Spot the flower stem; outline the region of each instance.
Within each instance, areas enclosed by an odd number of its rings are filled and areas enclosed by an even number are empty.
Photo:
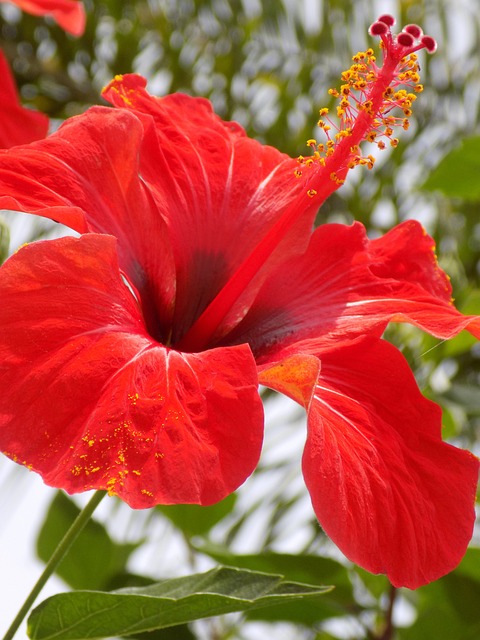
[[[74,542],[90,519],[96,508],[107,492],[97,491],[79,514],[65,534],[46,565],[44,570],[20,609],[17,615],[2,640],[12,640],[12,639],[44,586],[65,556]]]

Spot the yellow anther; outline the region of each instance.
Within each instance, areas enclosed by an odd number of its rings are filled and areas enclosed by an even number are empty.
[[[317,191],[314,189],[309,189],[307,192],[307,196],[311,198],[313,198],[316,194],[317,196]]]
[[[337,174],[334,172],[333,171],[330,175],[330,179],[336,183],[337,185],[341,185],[344,184],[345,180],[343,179],[338,178]]]
[[[369,100],[360,105],[360,108],[364,111],[369,115],[372,116],[374,115],[373,110],[373,104],[371,100]]]

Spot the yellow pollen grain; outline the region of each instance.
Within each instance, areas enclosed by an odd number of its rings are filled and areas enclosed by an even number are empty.
[[[324,132],[326,139],[325,144],[319,144],[313,139],[307,140],[307,145],[314,151],[309,159],[298,159],[307,169],[326,165],[338,146],[345,147],[344,139],[355,131],[357,121],[361,118],[362,125],[367,122],[364,140],[370,143],[375,143],[380,150],[385,149],[387,138],[391,146],[397,146],[399,140],[393,137],[395,128],[401,126],[405,131],[409,126],[408,118],[412,115],[412,106],[417,94],[424,88],[419,83],[419,68],[416,55],[412,54],[403,58],[397,66],[390,86],[382,89],[383,95],[375,90],[374,85],[380,80],[381,70],[375,63],[376,59],[372,47],[364,51],[360,51],[352,57],[352,66],[341,73],[341,84],[339,89],[331,88],[327,93],[336,100],[335,111],[339,123],[327,116],[330,110],[326,107],[319,109],[319,119],[316,125]],[[351,152],[356,158],[346,158],[340,153],[341,166],[336,167],[338,172],[360,165],[372,170],[375,160],[372,156],[364,157],[359,149]],[[330,178],[340,186],[345,181],[332,172]],[[389,114],[394,108],[402,109],[404,118]],[[315,190],[311,189],[307,191],[309,198],[318,194]],[[304,174],[298,169],[294,175],[300,177]],[[382,41],[380,48],[386,49]],[[406,88],[400,88],[401,83]]]
[[[138,398],[139,400],[139,394],[137,393],[133,394],[128,394],[128,398],[130,401],[132,406],[135,406],[137,403]]]
[[[108,480],[106,484],[107,490],[109,496],[113,496],[117,494],[116,493],[115,486],[117,482],[117,478],[112,478]]]

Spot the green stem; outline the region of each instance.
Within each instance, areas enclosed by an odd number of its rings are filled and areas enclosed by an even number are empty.
[[[43,572],[26,599],[3,639],[4,640],[12,640],[19,627],[31,608],[40,592],[50,577],[54,572],[67,553],[74,542],[90,519],[96,508],[106,494],[104,491],[97,491],[79,514],[65,534],[45,567]]]

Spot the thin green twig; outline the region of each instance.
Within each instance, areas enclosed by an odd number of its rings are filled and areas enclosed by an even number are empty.
[[[74,542],[90,519],[93,513],[105,495],[107,494],[102,491],[97,491],[77,517],[62,539],[46,565],[44,570],[20,609],[14,620],[4,636],[2,640],[12,640],[15,634],[44,586],[65,556]]]

